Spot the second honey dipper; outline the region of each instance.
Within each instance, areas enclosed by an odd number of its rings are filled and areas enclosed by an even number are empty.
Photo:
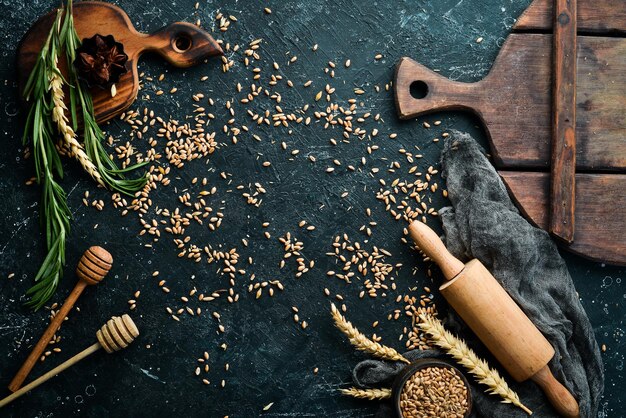
[[[439,288],[442,294],[452,307],[515,380],[522,381],[530,379],[540,386],[558,413],[565,417],[578,417],[579,413],[578,403],[572,395],[552,374],[547,364],[555,354],[554,349],[548,341],[505,290],[479,260],[475,259],[465,264],[450,254],[436,233],[426,225],[418,221],[413,221],[409,227],[409,232],[418,247],[440,267],[447,281]]]
[[[125,314],[120,317],[113,317],[97,331],[96,335],[98,342],[97,342],[56,367],[0,401],[0,408],[1,408],[52,378],[102,348],[109,354],[122,350],[132,343],[139,334],[139,331],[130,316]]]
[[[83,255],[80,260],[76,269],[76,273],[79,279],[73,290],[52,320],[42,336],[9,385],[8,388],[13,392],[19,389],[52,338],[59,328],[80,295],[87,286],[98,284],[106,276],[112,265],[113,259],[110,253],[101,247],[97,246],[91,246]]]

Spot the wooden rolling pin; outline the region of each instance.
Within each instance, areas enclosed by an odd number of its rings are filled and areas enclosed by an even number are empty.
[[[450,254],[436,233],[422,222],[414,221],[409,225],[409,232],[418,247],[440,267],[447,281],[440,287],[440,291],[452,307],[467,324],[514,379],[520,382],[530,379],[540,386],[557,412],[565,417],[578,417],[579,413],[578,403],[572,395],[552,374],[547,364],[555,354],[554,348],[529,319],[506,291],[479,260],[474,259],[465,264]]]
[[[17,391],[21,386],[54,335],[58,330],[79,297],[87,286],[98,284],[106,276],[112,265],[113,259],[110,253],[101,247],[97,246],[91,246],[83,255],[79,261],[76,271],[79,280],[72,291],[47,328],[7,388],[13,392]]]
[[[125,314],[121,317],[114,317],[111,319],[96,332],[97,342],[81,352],[12,394],[0,401],[0,408],[1,408],[65,370],[85,358],[102,348],[109,354],[127,347],[139,334],[137,327],[129,316]]]

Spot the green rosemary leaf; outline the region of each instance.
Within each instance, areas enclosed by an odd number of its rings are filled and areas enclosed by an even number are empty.
[[[35,279],[37,283],[25,293],[31,297],[26,305],[36,310],[42,307],[49,299],[55,291],[62,276],[63,268],[65,261],[65,231],[61,231],[57,238],[51,243],[48,254],[41,267]]]
[[[145,162],[138,163],[131,166],[129,166],[125,168],[117,168],[109,170],[109,172],[116,174],[124,174],[137,169],[138,168],[148,165],[150,163],[147,161],[143,161]],[[134,179],[137,180],[142,180],[142,178],[137,178],[139,179]],[[133,180],[128,180],[131,181]]]
[[[33,126],[34,120],[34,113],[31,105],[31,109],[29,111],[27,115],[26,122],[25,126],[28,127],[29,126]],[[23,145],[27,145],[30,137],[28,129],[25,129],[23,134],[22,137],[22,141]]]
[[[48,51],[52,40],[53,30],[51,30],[46,41],[43,46],[39,54],[34,67],[30,74],[26,84],[23,91],[23,96],[26,100],[30,100],[33,94],[33,91],[38,88],[36,87],[41,85],[42,78],[45,78],[45,73],[44,68],[46,64]]]
[[[66,7],[66,13],[60,34],[60,38],[63,42],[62,45],[65,49],[67,59],[68,67],[73,68],[73,63],[76,56],[75,52],[81,42],[76,32],[72,30],[74,26],[72,1],[70,0]],[[78,131],[77,105],[76,90],[76,86],[73,84],[75,80],[64,80],[69,86],[70,112],[72,127],[75,132]]]
[[[78,131],[77,107],[77,101],[75,91],[75,90],[71,85],[69,89],[70,107],[70,115],[72,124],[72,128],[74,132]]]

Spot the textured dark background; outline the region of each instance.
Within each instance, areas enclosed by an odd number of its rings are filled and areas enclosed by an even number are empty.
[[[311,78],[316,89],[280,87],[287,110],[313,101],[313,95],[331,79],[322,72],[329,59],[339,64],[332,85],[337,88],[336,101],[345,103],[356,86],[366,89],[363,99],[374,113],[382,113],[381,134],[371,142],[381,146],[371,157],[366,154],[367,140],[332,147],[328,140],[341,134],[319,126],[284,129],[254,128],[265,139],[258,143],[245,134],[237,145],[224,145],[207,161],[195,161],[171,178],[180,190],[195,176],[205,177],[217,185],[227,219],[215,234],[203,229],[192,233],[199,242],[229,249],[237,246],[243,257],[254,256],[255,264],[248,270],[266,278],[280,277],[287,289],[273,298],[254,299],[240,278],[241,301],[231,306],[224,300],[202,305],[205,314],[174,323],[164,311],[195,285],[201,291],[227,287],[226,279],[216,274],[216,266],[181,261],[167,234],[151,250],[143,246],[151,240],[137,235],[141,228],[135,216],[121,217],[111,204],[108,192],[96,188],[75,163],[68,161],[64,183],[74,217],[67,253],[67,274],[52,301],[62,301],[76,281],[72,268],[88,245],[101,244],[112,252],[116,262],[108,279],[96,288],[87,289],[61,331],[63,352],[36,366],[31,379],[94,342],[96,329],[111,315],[126,312],[134,291],[141,290],[137,310],[131,313],[143,334],[134,345],[118,355],[97,354],[1,411],[0,416],[171,416],[372,417],[377,402],[357,401],[339,396],[336,389],[350,385],[350,370],[364,356],[356,353],[332,326],[323,287],[345,296],[349,317],[367,333],[377,332],[387,344],[402,348],[397,339],[408,319],[388,323],[387,314],[401,305],[394,303],[396,291],[385,298],[359,300],[360,282],[348,286],[325,275],[326,270],[335,269],[333,259],[324,255],[336,234],[345,232],[362,243],[367,237],[357,230],[366,222],[365,207],[370,207],[378,224],[369,243],[392,251],[391,263],[404,263],[396,281],[403,294],[409,287],[435,286],[425,273],[427,268],[400,240],[403,224],[392,220],[376,197],[379,176],[391,181],[398,176],[384,172],[391,161],[400,160],[398,149],[420,145],[425,157],[419,164],[424,168],[437,162],[441,145],[430,141],[445,129],[457,128],[485,138],[475,119],[467,115],[448,113],[402,123],[395,117],[392,92],[374,93],[373,85],[383,85],[392,79],[395,61],[406,55],[459,81],[476,81],[486,75],[515,19],[529,3],[510,0],[377,1],[273,2],[271,15],[263,15],[263,4],[252,1],[200,1],[200,9],[194,10],[195,0],[154,0],[142,2],[128,0],[114,2],[125,9],[138,29],[149,33],[177,19],[192,22],[199,18],[211,32],[217,8],[239,19],[226,33],[212,32],[217,38],[244,45],[254,38],[263,38],[264,69],[277,60],[285,76],[298,85]],[[0,197],[0,387],[6,386],[47,324],[47,312],[31,313],[22,308],[23,296],[45,254],[38,222],[39,188],[23,185],[33,172],[32,162],[24,161],[20,139],[23,113],[19,110],[14,63],[17,42],[36,18],[56,5],[50,0],[23,1],[1,0],[0,129],[2,135]],[[600,343],[605,344],[606,392],[599,417],[623,417],[624,359],[624,269],[600,265],[564,253]],[[251,73],[238,63],[228,74],[221,73],[219,59],[189,70],[174,69],[155,57],[145,56],[139,67],[149,75],[168,74],[160,88],[179,87],[177,95],[154,97],[148,106],[164,117],[182,119],[191,112],[191,93],[202,92],[218,101],[214,127],[218,132],[218,142],[231,143],[219,131],[227,118],[222,105],[236,96],[235,83],[250,84]],[[316,267],[301,279],[293,279],[293,270],[278,270],[283,251],[277,241],[263,238],[260,224],[267,220],[274,239],[289,231],[305,243],[304,256],[316,260]],[[226,193],[229,188],[217,175],[224,170],[233,174],[233,184],[262,183],[268,191],[260,208],[247,205],[239,192]],[[196,360],[205,350],[211,353],[210,386],[204,386],[194,374]],[[161,188],[152,197],[162,207],[176,207],[177,195],[172,188]],[[85,190],[107,202],[101,213],[80,203]],[[159,290],[150,273],[158,269],[173,290],[168,296]],[[292,305],[311,326],[304,331],[292,321]],[[124,142],[124,124],[116,121],[105,128]],[[210,311],[220,311],[227,332],[219,335]],[[352,174],[344,169],[347,164],[357,164],[362,156],[368,157],[368,166]],[[302,151],[295,160],[279,148],[281,140]],[[345,164],[331,176],[323,172],[335,157]],[[310,233],[297,227],[301,218],[318,227]],[[422,129],[421,121],[443,120],[439,128]],[[299,56],[297,64],[287,66],[287,51]],[[239,124],[251,124],[243,109],[238,111]],[[260,169],[262,160],[272,161],[272,169]],[[370,167],[382,168],[376,177],[367,174]],[[240,239],[248,235],[251,246],[243,248]],[[304,159],[310,154],[318,158],[314,166]],[[354,63],[349,70],[342,68],[347,57]],[[382,324],[374,331],[369,325],[378,318]],[[385,58],[375,63],[373,56],[380,51]],[[389,132],[398,132],[398,139],[388,140]],[[201,75],[210,75],[208,82],[199,83]],[[316,42],[320,48],[314,55],[310,48]],[[268,412],[261,411],[268,403],[275,402]],[[226,379],[226,388],[219,388],[220,379]]]

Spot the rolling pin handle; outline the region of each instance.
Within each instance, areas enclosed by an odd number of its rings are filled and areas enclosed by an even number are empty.
[[[457,276],[465,267],[464,263],[453,256],[447,249],[437,234],[425,224],[419,221],[415,220],[408,227],[409,233],[416,245],[431,259],[439,266],[447,280],[450,280]]]
[[[573,396],[553,375],[547,365],[546,365],[530,378],[540,386],[552,405],[561,416],[568,418],[575,418],[579,417],[579,407],[577,401]]]

